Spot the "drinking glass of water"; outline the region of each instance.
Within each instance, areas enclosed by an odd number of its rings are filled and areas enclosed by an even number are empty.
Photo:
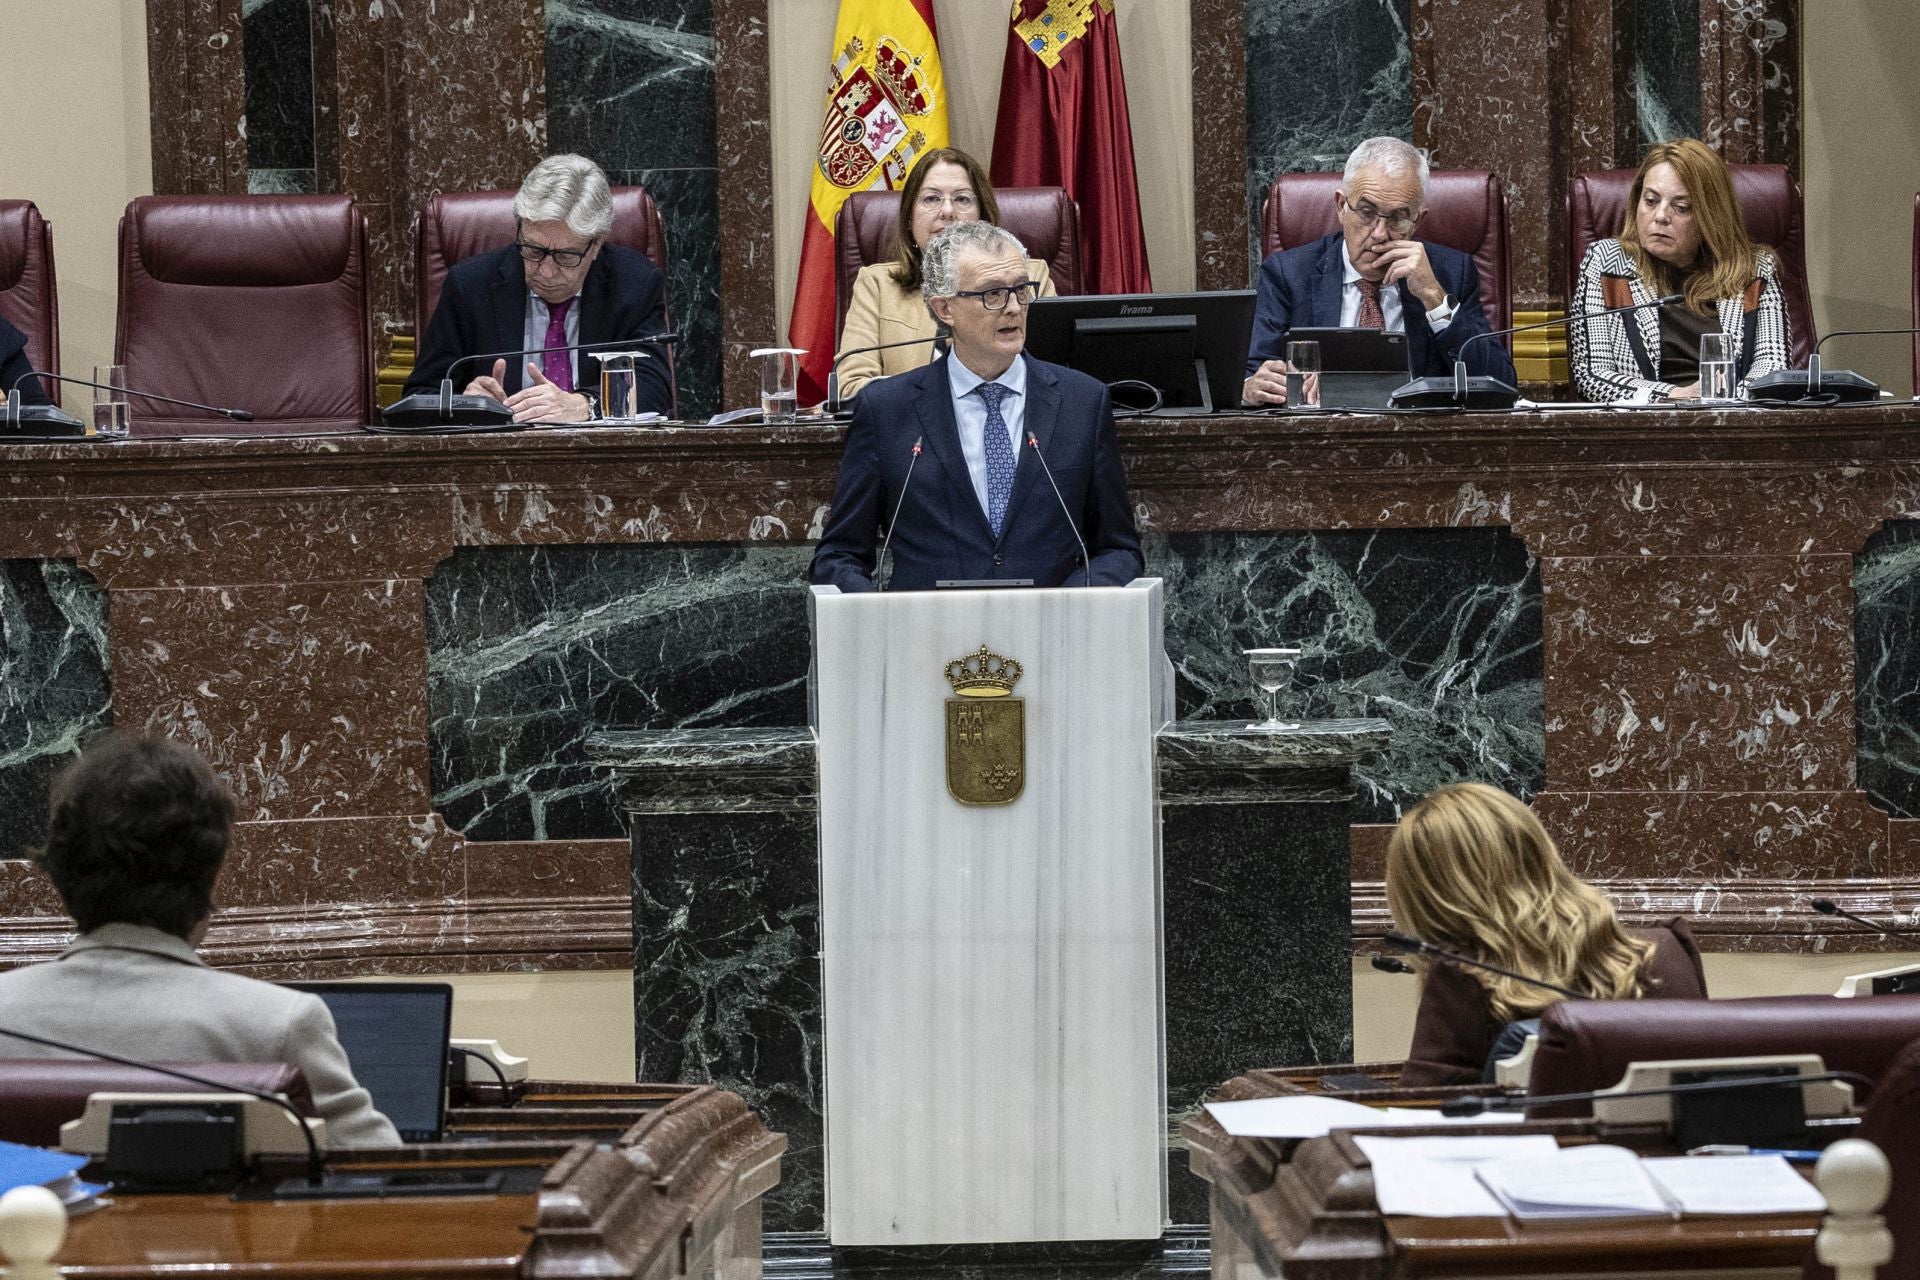
[[[1320,343],[1313,340],[1288,342],[1286,359],[1290,369],[1286,376],[1288,406],[1296,408],[1317,408],[1320,404],[1319,375],[1321,371]]]
[[[1732,337],[1724,332],[1702,334],[1700,338],[1699,367],[1699,400],[1706,404],[1724,404],[1736,402]]]
[[[124,366],[112,365],[108,366],[93,366],[93,381],[98,385],[93,388],[93,423],[95,436],[109,438],[126,438],[130,431],[130,408],[126,391],[117,389],[126,386]]]
[[[1268,719],[1254,727],[1270,731],[1299,729],[1298,722],[1283,722],[1277,716],[1277,694],[1290,686],[1302,651],[1297,648],[1253,648],[1242,651],[1247,658],[1250,677],[1255,686],[1266,694]]]
[[[763,421],[767,423],[791,423],[797,419],[797,384],[800,360],[807,353],[805,349],[785,348],[763,348],[751,351],[750,356],[760,362],[761,376],[761,404]]]

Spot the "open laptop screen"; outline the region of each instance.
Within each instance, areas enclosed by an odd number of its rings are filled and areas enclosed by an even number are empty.
[[[373,1105],[393,1122],[405,1142],[433,1142],[441,1140],[445,1122],[448,1052],[453,988],[445,983],[380,982],[376,983],[290,983],[284,985],[318,995],[330,1010],[357,1081],[370,1092]]]

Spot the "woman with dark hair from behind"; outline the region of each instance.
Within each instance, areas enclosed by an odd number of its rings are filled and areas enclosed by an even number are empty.
[[[868,264],[857,273],[839,343],[839,352],[922,338],[929,340],[917,345],[847,356],[839,366],[841,396],[850,400],[867,381],[920,368],[935,358],[932,340],[938,329],[922,296],[922,254],[926,244],[949,225],[967,220],[998,224],[999,205],[984,167],[973,156],[954,148],[939,148],[925,154],[914,166],[901,190],[893,260]],[[1028,275],[1038,286],[1038,296],[1054,296],[1055,289],[1046,263],[1028,258]]]
[[[189,748],[162,738],[110,735],[95,741],[54,780],[48,839],[37,858],[79,927],[80,936],[57,959],[0,974],[0,1025],[136,1059],[160,1062],[284,1062],[303,1071],[331,1148],[400,1146],[398,1133],[356,1081],[327,1007],[314,995],[209,968],[194,949],[212,912],[214,887],[227,850],[234,814],[234,798],[204,759]],[[0,1036],[0,1058],[69,1057],[58,1051]]]
[[[1396,928],[1439,947],[1601,999],[1707,997],[1701,956],[1684,921],[1676,917],[1645,932],[1623,928],[1607,895],[1573,875],[1530,807],[1502,790],[1473,782],[1439,787],[1405,814],[1388,841],[1385,891]],[[1489,1052],[1508,1022],[1535,1017],[1562,997],[1545,989],[1441,960],[1423,960],[1421,996],[1412,1043],[1399,1083],[1408,1087],[1481,1082]]]

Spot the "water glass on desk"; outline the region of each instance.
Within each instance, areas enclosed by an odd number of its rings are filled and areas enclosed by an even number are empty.
[[[93,388],[93,429],[96,436],[107,438],[126,438],[130,431],[130,408],[125,391],[114,389],[126,386],[124,366],[93,366],[93,381],[98,385]]]
[[[803,349],[787,348],[764,348],[751,351],[750,357],[760,361],[762,420],[767,423],[791,423],[797,419],[797,387],[800,359],[808,353]]]
[[[1321,370],[1319,341],[1311,340],[1288,342],[1286,358],[1289,370],[1286,376],[1287,404],[1293,408],[1318,408],[1320,404],[1319,374]]]
[[[1700,340],[1699,363],[1699,398],[1702,404],[1727,404],[1737,402],[1735,374],[1731,336],[1723,332],[1701,334]]]

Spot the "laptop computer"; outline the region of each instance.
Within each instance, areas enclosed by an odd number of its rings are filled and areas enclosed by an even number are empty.
[[[316,994],[328,1006],[357,1081],[371,1093],[372,1104],[392,1121],[404,1142],[421,1143],[442,1141],[446,1122],[449,1045],[453,988],[445,983],[378,982],[374,983],[318,982],[283,984],[291,988]]]
[[[1288,333],[1288,341],[1317,341],[1320,345],[1321,362],[1320,395],[1322,409],[1387,411],[1391,394],[1409,380],[1409,360],[1406,334],[1359,328],[1297,328]]]

